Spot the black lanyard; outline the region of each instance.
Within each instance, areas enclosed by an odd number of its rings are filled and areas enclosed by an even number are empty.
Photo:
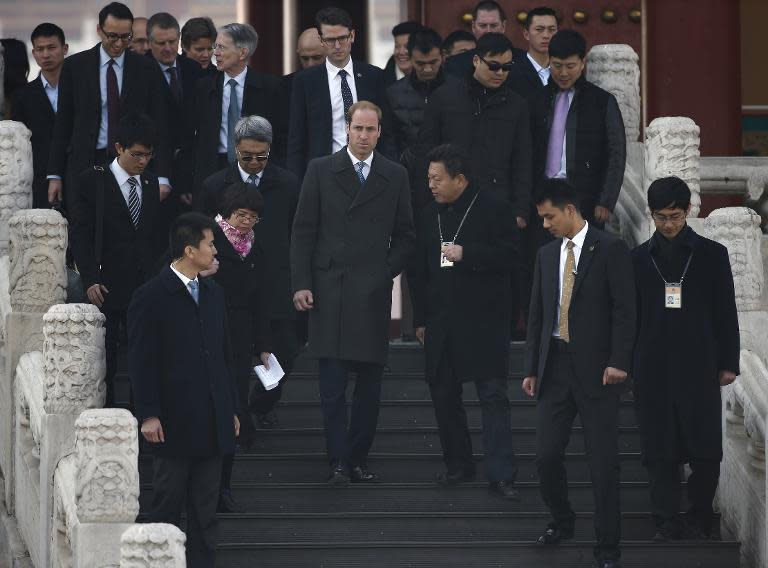
[[[479,193],[477,193],[473,198],[464,215],[462,218],[454,236],[451,243],[455,243],[455,239],[456,240],[469,212],[474,204]],[[438,226],[439,232],[440,242],[443,243],[443,238],[440,214],[438,210]]]
[[[653,264],[656,270],[663,282],[664,282],[665,286],[669,284],[664,277],[661,272],[653,256],[650,251],[650,240],[648,246],[650,256]],[[689,268],[693,254],[692,250],[687,261],[683,272],[680,278],[679,283],[681,286]]]

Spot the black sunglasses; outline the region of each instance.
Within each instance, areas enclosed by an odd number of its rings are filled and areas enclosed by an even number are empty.
[[[486,61],[482,56],[478,56],[482,62],[486,65],[491,72],[496,72],[500,70],[504,72],[510,72],[513,66],[513,62],[504,63],[500,63],[492,61]]]

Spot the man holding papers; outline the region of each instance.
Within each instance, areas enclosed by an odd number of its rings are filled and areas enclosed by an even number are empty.
[[[449,486],[474,479],[475,466],[465,410],[462,401],[462,384],[474,380],[482,410],[482,423],[485,466],[490,491],[506,499],[519,500],[519,495],[513,487],[517,471],[512,443],[509,401],[507,396],[512,302],[510,280],[517,256],[517,230],[512,204],[490,192],[480,191],[469,182],[467,159],[454,145],[446,144],[434,148],[428,155],[428,180],[434,202],[424,207],[417,225],[417,255],[413,262],[413,285],[414,319],[417,337],[426,347],[426,372],[438,424],[446,471],[437,475],[439,485]]]

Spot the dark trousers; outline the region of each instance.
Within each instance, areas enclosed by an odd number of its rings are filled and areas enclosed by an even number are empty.
[[[430,390],[438,426],[444,461],[449,473],[475,473],[471,439],[467,424],[467,418],[462,398],[462,383],[456,376],[448,356],[442,356],[434,383],[430,383]],[[512,444],[511,420],[506,379],[488,379],[475,382],[478,397],[481,403],[482,419],[482,434],[485,457],[486,475],[489,481],[514,481],[518,472]]]
[[[247,403],[252,411],[259,414],[265,414],[271,411],[280,400],[283,386],[292,370],[299,348],[295,320],[286,318],[284,319],[274,319],[270,321],[270,325],[273,344],[274,354],[283,369],[285,376],[276,387],[270,390],[265,390],[260,380],[256,379]]]
[[[353,467],[366,464],[367,456],[374,439],[378,418],[383,366],[378,364],[321,358],[319,362],[319,385],[329,461],[343,460]],[[346,387],[350,370],[356,372],[357,376],[353,393],[351,416],[347,427]]]
[[[575,516],[568,498],[567,476],[564,461],[565,450],[568,444],[574,419],[578,412],[582,424],[585,447],[594,492],[596,545],[595,556],[601,560],[619,559],[620,526],[618,435],[619,396],[611,393],[595,398],[588,397],[575,374],[566,342],[553,339],[550,349],[537,406],[537,465],[543,500],[550,510],[555,525],[568,528],[573,527]]]
[[[216,515],[219,493],[219,478],[221,470],[221,458],[217,456],[206,458],[183,458],[154,456],[153,499],[151,522],[170,523],[180,527],[181,516],[186,503],[187,527],[186,555],[188,568],[211,568],[215,563],[218,524]]]
[[[681,463],[666,461],[646,462],[649,478],[652,513],[657,527],[676,518],[681,510],[682,502],[682,485],[683,473]],[[689,463],[691,470],[687,485],[688,500],[691,505],[687,512],[705,533],[710,532],[714,514],[712,504],[719,481],[720,462],[716,460],[702,460],[692,459]]]
[[[116,405],[114,380],[117,370],[117,359],[121,335],[121,330],[126,328],[126,310],[119,310],[117,311],[104,311],[106,319],[105,326],[106,377],[105,375],[106,393],[105,408],[112,408]],[[128,402],[132,405],[132,399]]]

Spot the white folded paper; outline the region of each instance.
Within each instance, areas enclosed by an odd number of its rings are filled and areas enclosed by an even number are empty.
[[[269,369],[262,365],[255,366],[254,370],[266,390],[270,390],[276,387],[285,374],[280,364],[274,354],[270,354],[268,361],[269,365]]]

